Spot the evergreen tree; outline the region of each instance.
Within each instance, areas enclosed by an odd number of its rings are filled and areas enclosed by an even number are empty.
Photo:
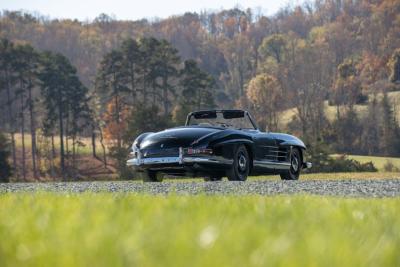
[[[118,125],[122,124],[121,117],[121,113],[126,104],[123,95],[129,91],[129,90],[126,84],[126,73],[127,69],[124,65],[123,55],[120,51],[114,50],[106,55],[101,62],[99,70],[99,74],[97,78],[97,90],[102,100],[103,105],[106,106],[112,101],[113,108],[113,112],[112,116],[113,120],[112,122]],[[122,145],[122,132],[118,132],[117,137],[117,146],[120,148]]]
[[[47,119],[44,121],[48,123],[47,127],[51,128],[55,128],[56,121],[58,121],[58,129],[60,141],[59,140],[60,148],[60,163],[61,173],[64,179],[65,177],[65,162],[64,139],[64,120],[67,107],[66,104],[66,95],[65,84],[67,77],[64,69],[63,68],[67,60],[61,54],[54,54],[50,52],[43,53],[42,64],[42,69],[40,75],[42,95],[44,96],[44,103],[47,113]]]
[[[396,49],[398,50],[395,50],[389,62],[390,72],[390,81],[396,83],[400,82],[400,49]]]
[[[151,93],[151,103],[154,107],[157,103],[157,100],[162,97],[159,91],[160,86],[157,82],[157,78],[160,77],[160,67],[159,69],[160,59],[158,53],[161,43],[158,39],[154,38],[143,38],[140,42],[141,51],[145,59],[141,67],[142,78],[143,84],[143,104],[147,105],[148,94]],[[151,89],[151,91],[148,90]]]
[[[0,132],[0,182],[9,182],[9,178],[11,175],[11,167],[8,162],[8,158],[10,154],[9,149],[9,145],[8,141],[3,133]]]
[[[170,111],[171,101],[168,93],[175,95],[175,91],[176,79],[178,78],[178,72],[177,68],[180,61],[180,57],[178,55],[178,51],[173,47],[166,40],[162,40],[156,55],[155,55],[158,59],[159,63],[157,65],[159,70],[159,74],[161,79],[161,88],[162,92],[161,99],[164,109],[164,115],[167,116]],[[175,84],[172,84],[171,80],[175,80]]]
[[[86,96],[87,90],[80,82],[77,76],[76,70],[63,55],[46,52],[42,58],[42,68],[39,74],[44,105],[47,112],[44,124],[47,129],[55,129],[57,124],[60,141],[60,163],[61,173],[64,179],[66,174],[64,138],[71,132],[65,130],[65,126],[70,118],[73,122],[72,133],[75,137],[80,128],[78,123],[80,118],[84,117],[88,112],[87,103],[88,99]]]
[[[37,81],[37,72],[39,60],[39,55],[31,45],[19,45],[15,47],[15,59],[13,63],[13,67],[18,86],[16,92],[17,96],[20,101],[19,105],[20,111],[20,122],[22,141],[22,170],[23,178],[26,179],[26,160],[25,137],[25,110],[29,110],[29,120],[31,139],[31,149],[32,165],[34,178],[38,178],[36,159],[37,152],[36,145],[36,121],[34,91]]]
[[[15,59],[14,47],[13,43],[6,39],[0,39],[0,70],[1,74],[0,78],[3,86],[0,90],[5,90],[6,94],[6,104],[7,110],[3,113],[7,114],[8,125],[7,129],[11,136],[11,146],[12,156],[13,168],[16,169],[16,157],[15,134],[16,130],[15,121],[15,113],[13,105],[15,97],[15,93],[12,86],[14,85],[13,68],[12,64]]]
[[[368,107],[367,114],[363,121],[363,129],[361,137],[361,147],[363,148],[363,152],[369,155],[373,155],[379,153],[379,146],[380,136],[379,132],[380,126],[379,120],[380,114],[377,97],[374,96]]]
[[[394,155],[398,155],[400,152],[400,131],[398,123],[396,120],[391,104],[388,97],[387,93],[385,92],[382,99],[380,104],[381,108],[382,115],[381,126],[381,141],[380,143],[381,151],[385,156]]]
[[[201,70],[199,68],[194,60],[188,60],[184,62],[184,67],[181,71],[181,76],[180,85],[182,89],[181,94],[178,105],[174,113],[174,117],[175,121],[180,123],[184,122],[186,118],[186,114],[191,111],[204,109],[211,108],[215,107],[214,96],[214,92],[215,82],[213,78],[209,75]]]
[[[126,69],[126,73],[125,73],[127,77],[126,82],[131,94],[132,100],[131,102],[134,106],[137,102],[137,97],[139,90],[139,73],[141,65],[145,63],[143,60],[143,56],[140,50],[139,43],[135,40],[131,39],[127,39],[122,43],[121,48],[123,56],[123,63]]]

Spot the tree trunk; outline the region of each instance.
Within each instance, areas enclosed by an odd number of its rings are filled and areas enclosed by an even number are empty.
[[[107,163],[106,150],[105,146],[103,142],[104,138],[103,140],[103,135],[101,127],[99,127],[100,139],[100,143],[102,147],[103,155],[103,159],[104,167],[107,168]]]
[[[167,86],[168,77],[164,77],[163,80],[163,101],[164,111],[164,115],[167,116],[168,114],[168,84]]]
[[[152,103],[153,101],[153,106],[157,105],[156,104],[156,89],[155,80],[153,80],[152,85],[153,100]]]
[[[33,174],[35,179],[39,178],[38,177],[37,173],[36,158],[37,153],[36,142],[36,131],[35,127],[34,110],[32,96],[32,88],[31,81],[29,81],[28,96],[29,105],[30,123],[31,143],[32,162]]]
[[[50,164],[51,171],[51,175],[54,179],[55,176],[54,167],[54,159],[56,156],[55,146],[54,139],[54,135],[52,132],[51,137],[51,142],[52,152]]]
[[[92,144],[92,156],[95,158],[97,158],[96,151],[96,138],[95,129],[93,125],[92,130],[92,136],[91,140]]]
[[[132,63],[130,71],[131,78],[131,82],[132,98],[132,103],[134,107],[136,103],[136,98],[135,81],[135,74],[134,69],[135,69],[133,65]]]
[[[118,94],[116,95],[115,96],[115,113],[116,121],[118,126],[117,141],[117,147],[120,148],[122,147],[121,135],[120,130],[120,113],[119,98]]]
[[[22,148],[22,172],[23,180],[26,181],[26,166],[25,164],[26,160],[25,149],[25,145],[24,124],[24,97],[22,92],[21,91],[20,98],[21,110],[20,114],[21,124],[21,130]]]
[[[63,115],[62,101],[60,92],[59,91],[58,102],[58,113],[59,125],[60,151],[60,160],[61,174],[64,181],[65,179],[65,160],[64,155],[65,157],[64,150],[64,142]]]
[[[67,116],[67,119],[65,121],[65,153],[66,151],[65,158],[67,159],[66,164],[67,167],[69,164],[69,153],[70,155],[69,146],[69,139],[68,141],[69,133],[69,121]],[[67,112],[66,114],[68,114]]]
[[[147,93],[146,82],[146,78],[144,74],[143,77],[143,92],[142,90],[143,94],[143,105],[145,106],[147,103],[146,104],[147,100]]]
[[[72,138],[72,164],[74,171],[76,167],[76,157],[75,159],[76,153],[76,135],[74,134]]]
[[[8,116],[10,131],[11,139],[12,155],[13,165],[13,169],[16,169],[16,153],[15,138],[14,133],[15,135],[15,128],[14,119],[12,115],[12,110],[11,91],[11,83],[8,72],[6,72],[7,88],[7,102],[8,112]],[[17,173],[17,178],[18,176],[18,171]]]

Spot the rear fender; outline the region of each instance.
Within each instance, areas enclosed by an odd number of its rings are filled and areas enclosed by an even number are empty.
[[[138,136],[135,140],[132,146],[136,146],[138,149],[140,146],[140,144],[143,140],[145,138],[149,135],[153,133],[154,132],[145,132],[147,133],[143,133]]]

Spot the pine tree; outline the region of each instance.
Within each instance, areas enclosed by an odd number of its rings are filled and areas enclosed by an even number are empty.
[[[9,178],[11,175],[11,167],[9,163],[8,164],[8,159],[10,154],[9,149],[9,145],[8,141],[4,135],[4,134],[0,132],[0,182],[9,182]]]
[[[36,130],[35,101],[33,98],[33,90],[35,89],[37,81],[37,73],[39,57],[38,53],[29,45],[19,45],[15,47],[15,59],[13,63],[14,71],[18,86],[17,96],[20,100],[19,106],[20,110],[20,121],[22,141],[22,171],[24,179],[26,179],[25,137],[25,110],[29,110],[29,121],[31,137],[31,151],[33,172],[34,178],[38,178],[36,162]]]
[[[382,115],[381,126],[381,138],[380,147],[383,155],[388,156],[398,155],[400,152],[400,131],[399,126],[394,114],[393,109],[386,92],[384,92],[383,97],[380,104],[381,108]]]
[[[82,85],[77,76],[76,70],[64,55],[45,52],[42,58],[42,68],[39,76],[41,83],[41,89],[45,106],[47,113],[44,121],[46,129],[55,129],[57,124],[60,141],[60,164],[62,177],[66,179],[65,149],[64,144],[66,138],[70,132],[65,130],[65,126],[69,119],[73,120],[72,132],[75,137],[79,129],[78,121],[83,115],[87,113],[87,89]]]
[[[137,102],[137,97],[139,90],[139,69],[143,63],[144,65],[143,56],[140,50],[139,44],[136,40],[128,39],[122,42],[121,48],[123,56],[123,63],[126,69],[126,73],[125,73],[127,77],[126,81],[131,94],[132,100],[131,102],[134,106]]]
[[[106,107],[113,100],[113,106],[112,123],[117,123],[118,125],[122,123],[121,117],[121,113],[124,108],[126,104],[123,97],[129,90],[126,84],[126,73],[127,69],[124,65],[123,55],[121,51],[113,50],[103,58],[100,65],[99,74],[97,78],[96,85],[96,89],[101,99],[102,104]],[[122,146],[122,132],[118,132],[117,137],[117,145],[120,149]]]
[[[194,60],[188,60],[184,62],[184,67],[181,72],[181,80],[180,84],[182,88],[182,95],[180,100],[180,104],[183,109],[195,110],[200,110],[206,108],[211,108],[215,106],[213,90],[215,86],[215,81],[211,76],[204,72],[199,68]]]
[[[379,122],[378,118],[380,115],[378,103],[376,95],[374,96],[368,107],[368,112],[366,116],[363,121],[363,129],[361,139],[362,139],[361,144],[362,149],[363,147],[364,152],[370,155],[376,155],[379,151],[379,142],[380,138],[379,131]]]
[[[61,173],[64,179],[65,177],[65,160],[64,137],[64,120],[67,107],[65,106],[66,98],[66,89],[65,91],[66,74],[63,68],[66,60],[61,54],[54,54],[50,52],[43,53],[42,64],[43,66],[40,75],[42,95],[44,96],[44,103],[47,113],[47,117],[45,121],[49,124],[47,127],[52,128],[56,128],[56,123],[58,120],[58,129],[60,141],[59,140],[60,148],[60,163]]]
[[[0,39],[0,71],[2,75],[0,78],[4,81],[2,83],[5,87],[7,102],[6,100],[7,111],[8,131],[11,137],[11,144],[12,158],[13,168],[16,169],[16,156],[15,133],[16,132],[15,125],[15,114],[13,106],[15,97],[15,93],[13,89],[14,81],[12,64],[15,59],[14,47],[13,43],[6,39]]]
[[[393,54],[389,62],[390,72],[390,81],[396,83],[400,82],[400,49],[397,49]]]
[[[157,59],[159,62],[157,65],[159,70],[159,74],[161,78],[161,86],[162,94],[161,99],[163,104],[164,110],[164,116],[167,116],[169,114],[171,102],[169,96],[170,92],[173,96],[175,93],[175,85],[170,83],[175,79],[175,84],[178,77],[178,72],[177,68],[180,61],[180,57],[178,55],[178,51],[173,47],[166,40],[162,40],[156,55],[155,56],[159,58]]]

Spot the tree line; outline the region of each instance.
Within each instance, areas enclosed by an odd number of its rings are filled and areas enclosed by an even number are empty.
[[[398,105],[390,92],[399,90],[400,74],[400,2],[391,0],[370,1],[366,0],[349,1],[325,0],[306,3],[300,6],[288,6],[269,18],[256,10],[236,8],[214,12],[189,13],[160,20],[120,21],[104,14],[91,21],[49,19],[18,11],[3,11],[0,16],[0,35],[19,52],[2,54],[1,83],[0,97],[3,110],[0,114],[0,129],[10,134],[10,145],[15,148],[14,134],[29,132],[32,140],[44,136],[68,140],[64,142],[50,141],[48,155],[65,150],[66,165],[73,166],[74,144],[80,148],[79,135],[92,137],[93,156],[97,157],[95,140],[98,136],[102,141],[102,162],[107,165],[107,151],[122,163],[126,146],[140,131],[155,130],[182,123],[187,111],[216,106],[220,108],[243,108],[251,110],[262,130],[287,131],[302,137],[315,152],[328,143],[327,153],[337,152],[395,156],[400,154]],[[30,153],[31,162],[42,161],[43,152]],[[19,159],[12,148],[11,161],[25,162],[24,158]],[[283,124],[283,114],[289,110],[291,118]],[[69,86],[57,88],[59,82],[68,82]],[[29,141],[32,145],[29,150],[35,151],[35,141]],[[60,166],[61,162],[50,163],[46,165]],[[52,71],[60,77],[53,78]],[[25,150],[28,144],[21,144]]]
[[[30,44],[16,44],[6,39],[0,39],[0,93],[4,96],[1,101],[2,113],[7,115],[2,130],[10,134],[12,163],[13,169],[17,171],[17,156],[21,166],[17,173],[23,180],[27,180],[27,155],[30,154],[32,167],[32,177],[37,178],[41,169],[49,167],[49,171],[54,174],[57,168],[57,173],[63,176],[67,174],[65,157],[72,159],[70,164],[75,165],[76,154],[77,136],[82,133],[82,129],[90,120],[91,114],[89,106],[88,88],[81,83],[76,70],[65,56],[58,53],[37,51]],[[48,137],[51,142],[51,149],[49,153],[45,154],[37,149],[38,130],[43,137]],[[58,151],[60,163],[55,165],[56,151],[54,139],[55,134],[59,137],[59,147]],[[17,153],[16,136],[19,132],[21,153]],[[68,139],[72,139],[72,150],[65,149],[65,145],[69,144]],[[26,132],[30,134],[29,149],[25,136]],[[43,166],[45,160],[49,161],[49,166]]]
[[[57,53],[37,51],[28,44],[15,44],[6,39],[0,40],[0,85],[0,94],[7,96],[2,99],[2,108],[8,115],[2,129],[10,135],[12,166],[18,176],[27,181],[27,155],[32,156],[29,160],[34,178],[48,174],[53,177],[75,177],[77,173],[77,148],[82,145],[78,137],[91,135],[93,155],[107,165],[106,150],[103,146],[103,157],[97,157],[95,141],[97,133],[106,139],[110,156],[116,160],[117,169],[123,174],[126,157],[133,138],[145,130],[155,130],[182,123],[184,119],[181,113],[194,109],[211,108],[215,106],[213,91],[215,83],[213,77],[202,71],[194,60],[182,61],[177,52],[167,41],[153,38],[145,38],[138,40],[126,39],[119,48],[107,53],[100,62],[94,90],[90,92],[81,82],[75,69],[64,55]],[[49,150],[37,149],[38,131],[41,139],[47,140]],[[21,144],[17,146],[15,137],[18,132]],[[26,133],[30,134],[30,145],[26,144]],[[59,137],[55,143],[55,136]]]

